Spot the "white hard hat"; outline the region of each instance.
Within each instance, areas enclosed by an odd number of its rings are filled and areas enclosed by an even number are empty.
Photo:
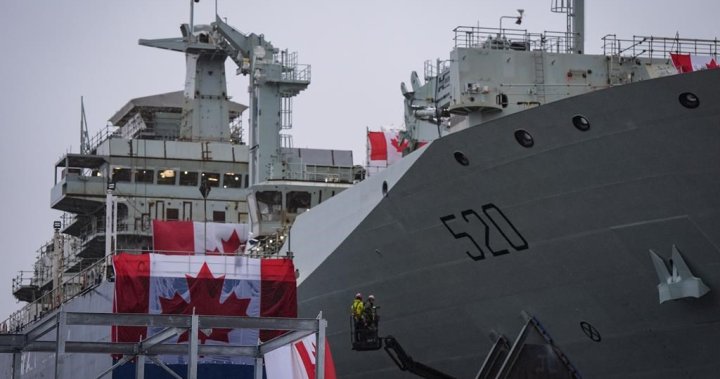
[[[374,294],[373,296],[372,294],[368,296],[368,299],[373,299],[374,301],[375,296],[374,298]]]
[[[362,298],[362,294],[360,293],[356,293],[355,298]]]

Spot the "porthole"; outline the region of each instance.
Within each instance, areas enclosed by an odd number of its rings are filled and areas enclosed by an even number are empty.
[[[691,109],[697,108],[699,105],[699,98],[694,94],[689,92],[685,92],[679,95],[679,102],[685,107]]]
[[[522,146],[528,148],[532,147],[534,144],[534,140],[531,134],[528,132],[524,130],[520,129],[520,130],[515,131],[514,136],[518,143]]]
[[[579,130],[582,131],[586,131],[590,129],[590,124],[587,118],[583,116],[579,115],[577,115],[572,118],[573,125]]]
[[[469,165],[469,161],[465,154],[459,151],[455,151],[457,152],[454,152],[454,157],[456,161],[460,164],[464,166],[468,166]]]
[[[382,192],[383,196],[387,196],[388,189],[388,185],[386,181],[383,181],[382,188]]]

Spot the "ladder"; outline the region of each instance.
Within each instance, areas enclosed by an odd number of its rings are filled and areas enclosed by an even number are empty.
[[[545,82],[544,59],[544,51],[534,51],[533,54],[535,77],[534,83],[536,88],[536,94],[538,103],[544,104],[546,100],[545,94]]]

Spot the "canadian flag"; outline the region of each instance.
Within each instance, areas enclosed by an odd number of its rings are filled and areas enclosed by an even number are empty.
[[[378,167],[384,168],[397,161],[402,158],[402,153],[404,149],[408,147],[408,140],[400,141],[399,131],[386,131],[374,132],[368,131],[369,151],[368,166],[369,168]]]
[[[115,276],[115,288],[113,310],[118,313],[182,314],[238,316],[297,317],[296,283],[293,262],[288,259],[260,259],[241,256],[228,256],[133,254],[122,253],[113,257]],[[283,332],[262,330],[213,328],[200,330],[197,335],[201,344],[257,345],[258,339],[267,340]],[[160,331],[156,328],[112,326],[112,338],[114,342],[137,342]],[[240,357],[203,357],[200,362],[253,364],[252,359]],[[184,363],[185,357],[163,357],[167,363]],[[188,331],[175,337],[175,343],[188,342]]]
[[[317,353],[316,342],[317,338],[315,333],[302,339],[279,348],[265,354],[264,356],[267,379],[315,379],[316,361]],[[336,374],[329,343],[325,340],[325,348],[324,377],[327,379],[336,379]]]
[[[675,54],[671,53],[671,59],[678,72],[681,73],[689,72],[706,69],[718,68],[717,60],[711,56],[684,54]]]
[[[220,255],[234,255],[244,251],[250,226],[245,224],[181,221],[171,221],[153,220],[153,251],[168,254],[197,254]]]

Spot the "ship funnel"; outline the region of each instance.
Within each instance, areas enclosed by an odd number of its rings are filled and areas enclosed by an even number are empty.
[[[568,37],[567,52],[569,53],[584,54],[584,0],[553,0],[552,2],[551,11],[557,13],[567,13],[567,39]]]

